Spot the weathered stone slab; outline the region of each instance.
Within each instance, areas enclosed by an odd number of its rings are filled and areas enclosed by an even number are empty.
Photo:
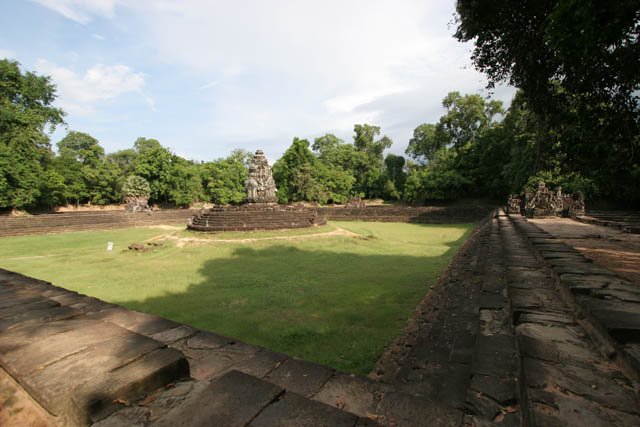
[[[333,375],[334,371],[324,366],[309,362],[297,359],[288,359],[274,370],[265,376],[265,380],[278,385],[289,391],[302,395],[306,397],[310,397],[317,393],[323,384]]]
[[[639,304],[632,302],[600,299],[585,297],[579,297],[579,302],[588,308],[592,315],[608,329],[612,333],[626,331],[637,331],[640,335],[640,317]]]
[[[0,299],[0,309],[4,309],[10,307],[32,303],[42,301],[43,299],[42,297],[34,295],[30,293],[20,295],[15,295],[13,294],[9,297]]]
[[[562,243],[548,243],[546,244],[535,244],[534,247],[539,251],[561,252],[566,253],[578,253],[577,250]]]
[[[47,337],[67,331],[85,325],[85,320],[70,320],[51,322],[44,324],[29,324],[22,326],[18,326],[9,330],[3,331],[0,335],[0,354],[9,352],[19,347],[41,341]]]
[[[195,334],[197,330],[187,325],[182,325],[175,328],[165,330],[149,335],[153,339],[168,344],[172,343]]]
[[[574,324],[574,320],[572,316],[565,314],[561,313],[547,312],[524,312],[517,318],[517,324],[526,323],[536,323],[544,325],[554,325],[558,324],[565,325],[569,325]]]
[[[67,306],[59,306],[37,310],[33,310],[0,320],[0,332],[19,325],[51,322],[57,320],[68,319],[80,315],[80,313],[76,310]]]
[[[351,427],[355,425],[359,418],[354,415],[340,410],[322,403],[310,400],[294,393],[287,392],[283,397],[267,407],[248,425],[251,427],[269,427],[273,426],[292,427]]]
[[[194,427],[203,426],[219,426],[238,427],[245,426],[261,411],[283,392],[282,388],[251,376],[235,371],[230,371],[201,392],[188,398],[184,403],[168,413],[165,417],[152,424],[158,427],[169,426],[173,427],[184,426]]]
[[[314,400],[318,401],[345,411],[361,416],[367,416],[367,414],[374,414],[381,399],[384,392],[391,388],[383,384],[355,376],[342,374],[339,374],[332,377],[324,384],[319,392],[314,396]]]
[[[582,257],[575,257],[573,258],[559,258],[547,259],[546,263],[552,267],[560,267],[577,269],[588,268],[592,268],[592,262],[586,258]]]
[[[532,390],[530,396],[532,403],[530,409],[531,418],[530,425],[555,427],[566,426],[612,427],[625,427],[639,425],[640,421],[639,416],[608,408],[581,396],[559,390],[554,392],[544,392],[540,390]]]
[[[49,336],[40,335],[39,339],[10,351],[0,353],[0,361],[12,371],[18,378],[29,375],[33,372],[67,357],[84,351],[93,345],[108,341],[110,346],[113,338],[131,334],[131,332],[117,326],[97,321],[85,321],[84,323],[74,322],[74,328]],[[39,335],[39,331],[29,327],[13,334],[8,334],[9,340],[14,339],[24,342],[28,340],[33,332]],[[6,338],[2,336],[1,340],[5,342]]]
[[[395,392],[385,394],[379,405],[377,413],[384,416],[383,420],[386,425],[391,425],[399,427],[410,426],[420,427],[441,426],[459,426],[463,415],[462,411],[452,408],[446,406],[430,400],[423,399],[403,393]]]
[[[510,291],[511,303],[514,310],[520,310],[531,311],[531,309],[536,309],[539,311],[562,312],[564,308],[557,293],[550,289],[545,289],[537,288],[534,293],[530,290],[524,289],[511,289]]]
[[[561,276],[565,274],[577,275],[584,275],[607,276],[616,277],[616,274],[610,271],[592,264],[583,264],[578,265],[556,266],[552,267],[554,273]]]
[[[248,344],[234,341],[225,346],[208,350],[205,356],[196,360],[190,362],[192,368],[191,372],[194,379],[212,379],[226,372],[229,368],[233,367],[237,364],[241,363],[255,354],[260,350],[256,347]]]
[[[609,288],[605,289],[597,289],[592,291],[591,294],[594,297],[602,299],[611,300],[617,300],[630,303],[639,304],[639,312],[640,310],[640,293],[637,288],[631,289],[622,289]]]
[[[579,396],[583,399],[594,401],[607,407],[631,413],[638,413],[638,401],[631,386],[626,379],[619,376],[612,372],[603,376],[601,371],[566,364],[558,365],[526,357],[523,361],[526,385],[531,388],[538,389],[549,389],[558,388]]]
[[[89,318],[101,320],[115,324],[124,328],[140,334],[149,335],[180,326],[180,324],[176,322],[156,316],[131,310],[116,306],[109,307],[111,308],[88,315]]]
[[[540,250],[540,254],[545,260],[556,259],[584,259],[584,256],[582,254],[573,252],[560,252],[545,250]]]
[[[21,315],[27,311],[40,310],[60,306],[60,304],[55,301],[49,299],[41,298],[40,299],[26,303],[22,304],[18,304],[5,307],[0,309],[0,319],[4,319],[11,318],[17,315]]]
[[[480,298],[480,309],[499,309],[505,306],[506,301],[504,297],[500,294],[482,294]]]
[[[139,358],[159,348],[161,344],[142,336],[124,330],[125,334],[97,344],[83,351],[71,353],[67,356],[51,360],[47,364],[27,363],[9,365],[17,377],[39,402],[53,414],[62,415],[72,410],[68,405],[76,390],[82,385],[93,382],[115,369]]]
[[[112,371],[100,378],[96,378],[80,387],[73,395],[73,407],[81,417],[88,417],[90,422],[94,422],[104,418],[122,405],[122,402],[131,402],[142,398],[151,392],[189,376],[189,367],[184,355],[175,349],[167,348],[162,348],[146,354],[142,357],[130,363]]]
[[[577,328],[565,325],[561,326],[556,326],[528,323],[524,323],[516,326],[516,336],[518,341],[520,354],[556,363],[562,362],[581,363],[587,365],[592,364],[598,359],[598,355],[594,352],[585,344],[587,337],[578,332]]]
[[[261,378],[280,366],[289,357],[281,353],[274,352],[267,350],[262,350],[249,358],[235,365],[234,369],[249,375]]]
[[[489,397],[494,401],[504,405],[513,404],[517,399],[518,391],[516,381],[514,377],[506,377],[506,378],[482,375],[474,375],[470,384],[470,393],[479,392]]]

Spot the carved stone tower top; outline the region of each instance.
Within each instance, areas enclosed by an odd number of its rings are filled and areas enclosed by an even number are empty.
[[[271,169],[266,158],[262,150],[257,150],[252,163],[249,169],[249,176],[245,184],[248,203],[277,203],[276,191],[277,191],[272,175]]]

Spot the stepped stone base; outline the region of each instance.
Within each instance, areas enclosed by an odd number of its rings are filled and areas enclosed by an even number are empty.
[[[215,207],[201,212],[189,220],[187,227],[192,230],[205,232],[228,231],[241,231],[286,229],[303,228],[326,224],[326,219],[318,213],[317,209],[300,206],[281,206],[274,204],[248,204],[238,207]]]

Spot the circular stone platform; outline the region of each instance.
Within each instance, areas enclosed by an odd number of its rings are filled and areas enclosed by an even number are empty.
[[[316,209],[303,206],[284,206],[264,204],[248,204],[243,206],[233,207],[215,207],[201,212],[189,220],[187,226],[190,230],[210,232],[221,231],[242,231],[287,229],[311,227],[326,224],[326,219],[318,213]]]

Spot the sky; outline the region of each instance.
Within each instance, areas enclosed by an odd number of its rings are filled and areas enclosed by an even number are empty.
[[[130,148],[138,137],[155,138],[178,155],[195,160],[211,160],[227,156],[234,149],[263,150],[271,162],[280,157],[295,137],[312,139],[330,132],[351,143],[354,124],[366,123],[376,125],[395,142],[389,152],[402,154],[419,123],[435,123],[444,111],[440,102],[449,91],[487,95],[485,76],[473,69],[470,58],[473,45],[460,43],[453,37],[455,1],[435,0],[225,0],[7,0],[0,16],[0,57],[20,61],[23,69],[50,76],[56,85],[58,97],[55,104],[66,111],[67,128],[58,129],[51,137],[54,144],[70,130],[85,132],[98,139],[107,152]],[[515,90],[509,87],[497,87],[491,97],[508,103]]]

